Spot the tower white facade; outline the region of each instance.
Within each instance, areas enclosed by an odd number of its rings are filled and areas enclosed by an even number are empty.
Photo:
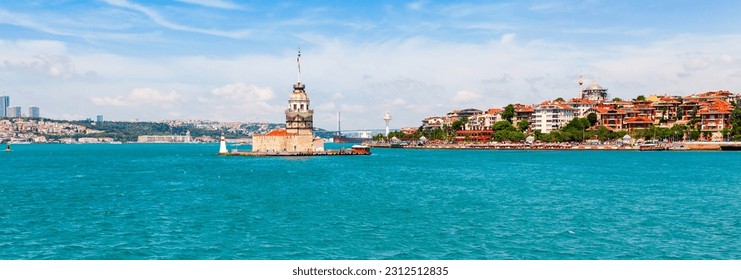
[[[220,145],[219,154],[224,154],[228,153],[226,146],[225,136],[222,134],[220,138]]]
[[[386,131],[385,136],[388,137],[389,133],[389,125],[392,118],[390,114],[387,112],[384,117],[383,119],[385,120],[386,124]]]

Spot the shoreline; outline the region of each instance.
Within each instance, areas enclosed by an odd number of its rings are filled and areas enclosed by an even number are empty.
[[[592,151],[596,150],[603,151],[704,151],[714,151],[741,150],[741,142],[677,142],[663,143],[656,148],[644,149],[642,150],[640,145],[601,144],[596,145],[579,143],[538,143],[534,144],[514,143],[441,143],[418,145],[395,145],[385,142],[365,142],[362,144],[374,148],[424,149],[436,150],[561,150]]]

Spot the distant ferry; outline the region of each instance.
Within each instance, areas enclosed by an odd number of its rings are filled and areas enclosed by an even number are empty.
[[[336,143],[361,143],[366,141],[370,141],[372,139],[371,132],[372,131],[358,131],[357,133],[353,133],[353,136],[348,136],[340,134],[341,135],[334,135],[333,138],[333,142]]]
[[[337,135],[333,136],[333,142],[336,143],[360,143],[371,140],[371,138],[361,137],[349,137],[342,135]]]

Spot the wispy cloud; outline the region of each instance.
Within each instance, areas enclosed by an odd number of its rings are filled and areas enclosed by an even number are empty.
[[[134,42],[151,41],[159,34],[153,33],[142,33],[140,34],[123,32],[112,27],[112,23],[108,22],[97,24],[92,24],[81,19],[76,18],[72,19],[68,18],[63,20],[53,14],[42,16],[33,16],[20,12],[10,12],[6,10],[0,9],[0,23],[12,25],[48,34],[69,37],[80,38],[89,42],[101,40],[121,42]]]
[[[222,0],[175,0],[179,2],[208,7],[212,8],[229,9],[239,9],[243,8],[239,5],[230,1]]]
[[[235,39],[241,39],[246,38],[253,32],[250,30],[234,30],[228,31],[213,29],[207,29],[188,26],[175,23],[170,21],[153,9],[124,0],[103,0],[110,5],[122,8],[133,10],[141,13],[149,17],[152,21],[161,26],[173,30],[204,34]]]
[[[62,35],[66,36],[75,35],[71,32],[61,30],[36,22],[33,17],[29,16],[19,13],[12,13],[6,10],[0,9],[0,23],[3,23],[22,27],[50,34],[57,35]]]
[[[418,10],[422,9],[427,2],[428,1],[417,1],[408,3],[406,6],[408,9],[413,10]]]

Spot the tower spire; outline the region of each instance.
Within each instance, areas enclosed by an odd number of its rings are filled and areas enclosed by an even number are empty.
[[[579,82],[578,80],[579,88],[579,98],[581,98],[583,99],[584,97],[582,85],[583,85],[583,75],[581,71],[580,70],[579,77]]]
[[[300,59],[301,53],[300,48],[298,49],[297,62],[298,71],[297,78],[297,83],[300,84],[301,76]]]

